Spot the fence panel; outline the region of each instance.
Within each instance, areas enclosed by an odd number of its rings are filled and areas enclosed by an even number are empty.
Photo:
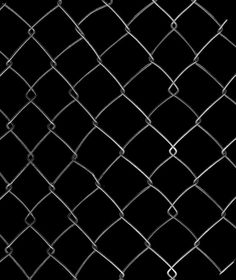
[[[140,277],[147,279],[180,280],[209,275],[211,279],[223,279],[235,270],[236,204],[235,184],[236,180],[236,132],[235,128],[236,112],[235,77],[236,45],[223,33],[227,20],[220,22],[198,1],[181,1],[175,4],[170,1],[142,0],[130,3],[126,1],[59,1],[53,4],[34,1],[23,2],[19,1],[3,3],[0,8],[0,220],[0,276],[6,279],[91,279],[95,276],[100,279],[124,279],[131,280]]]

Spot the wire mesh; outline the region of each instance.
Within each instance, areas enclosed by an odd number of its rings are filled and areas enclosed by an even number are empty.
[[[236,166],[235,149],[236,131],[232,128],[236,113],[235,82],[235,44],[225,36],[223,30],[227,20],[220,22],[197,1],[184,1],[172,10],[165,7],[165,3],[154,1],[138,1],[129,9],[125,1],[101,1],[82,5],[84,9],[66,10],[67,2],[59,1],[52,6],[32,13],[34,3],[29,4],[31,12],[23,11],[23,7],[16,3],[2,3],[0,10],[0,21],[3,28],[0,32],[0,110],[1,114],[0,159],[1,194],[0,199],[0,275],[7,275],[9,279],[44,279],[51,276],[61,279],[91,279],[93,274],[106,279],[134,279],[136,275],[161,279],[188,279],[193,273],[203,275],[208,271],[214,277],[225,274],[234,265],[236,224],[235,209],[235,170]]]

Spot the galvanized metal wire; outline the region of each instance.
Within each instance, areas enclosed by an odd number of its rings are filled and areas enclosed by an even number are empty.
[[[167,266],[166,274],[171,280],[178,279],[177,265],[190,255],[193,251],[197,251],[204,257],[206,262],[222,275],[234,262],[234,258],[224,267],[215,261],[214,257],[200,247],[201,240],[211,232],[215,227],[223,222],[227,223],[235,231],[236,226],[227,216],[227,210],[235,203],[236,195],[224,207],[206,191],[199,182],[202,176],[207,173],[220,162],[226,161],[235,169],[235,164],[226,151],[235,143],[236,137],[232,139],[224,146],[202,125],[201,121],[215,105],[223,100],[227,100],[235,106],[236,101],[228,95],[227,90],[235,79],[236,73],[224,84],[201,63],[201,54],[219,38],[223,39],[226,43],[235,49],[236,45],[225,36],[223,30],[227,20],[220,22],[196,0],[192,0],[186,8],[174,18],[157,1],[153,0],[136,13],[128,23],[114,7],[113,1],[102,1],[99,7],[91,11],[78,23],[64,7],[63,1],[58,1],[53,8],[46,13],[34,24],[29,24],[25,18],[7,3],[1,5],[0,12],[7,11],[28,27],[28,34],[26,38],[18,47],[11,56],[7,56],[1,49],[0,41],[0,54],[6,59],[6,65],[0,75],[0,81],[7,72],[12,72],[25,84],[28,89],[25,93],[25,104],[10,118],[0,105],[0,112],[7,120],[7,129],[0,139],[0,145],[4,138],[10,135],[26,150],[26,163],[18,170],[13,179],[9,179],[2,169],[0,175],[5,184],[5,191],[0,198],[0,203],[7,197],[12,197],[22,205],[28,213],[25,219],[25,228],[9,241],[0,230],[0,238],[5,244],[5,254],[0,260],[1,264],[7,259],[11,259],[24,275],[26,279],[33,279],[47,263],[51,259],[57,262],[72,279],[80,279],[80,274],[94,254],[99,254],[106,262],[116,270],[119,279],[126,279],[126,273],[145,252],[149,251]],[[137,254],[124,267],[120,267],[98,246],[98,242],[108,234],[121,220],[137,235],[143,240],[144,249]],[[103,186],[102,180],[110,171],[115,164],[121,159],[138,172],[146,181],[146,186],[129,201],[126,205],[121,207]],[[144,125],[122,145],[100,125],[99,118],[117,102],[122,99],[126,101],[139,112],[141,118],[145,120]],[[169,82],[168,97],[156,105],[154,109],[147,114],[127,93],[127,88],[151,67],[157,68]],[[197,113],[193,107],[181,98],[178,81],[195,66],[207,75],[210,81],[214,81],[221,93],[201,114]],[[126,217],[126,212],[132,204],[150,190],[154,190],[169,206],[167,210],[168,217],[161,225],[157,224],[155,230],[147,236]],[[217,207],[220,213],[218,219],[199,235],[179,218],[177,203],[193,189],[200,193],[207,198],[209,203]],[[53,13],[58,10],[71,22],[78,35],[77,39],[55,56],[37,39],[37,26]],[[178,145],[196,128],[205,134],[216,145],[220,155],[198,174],[178,155]],[[177,100],[195,115],[195,123],[174,142],[153,125],[152,117],[158,110],[170,100]],[[117,212],[117,219],[111,223],[94,239],[80,224],[80,217],[75,214],[78,209],[97,193],[102,193],[112,204]],[[104,61],[106,54],[111,53],[118,44],[127,38],[132,39],[146,55],[146,63],[133,75],[126,82],[120,81],[115,72],[111,70]],[[111,100],[95,115],[91,113],[89,108],[80,100],[79,86],[87,78],[99,69],[103,69],[108,78],[114,81],[120,94]],[[161,163],[157,162],[155,168],[149,173],[130,158],[126,151],[141,134],[149,129],[168,145],[168,155]],[[171,263],[157,250],[152,247],[152,237],[173,221],[177,222],[183,230],[191,234],[194,241],[191,248],[180,257]],[[101,52],[95,48],[82,27],[87,20],[102,10],[108,10],[114,19],[119,21],[123,26],[123,35]],[[218,27],[217,31],[198,51],[194,49],[178,28],[178,21],[193,8],[193,6],[212,20]],[[155,9],[162,12],[169,21],[169,31],[151,51],[132,33],[132,24],[149,9]],[[110,162],[99,176],[90,168],[80,161],[80,151],[94,132],[99,132],[117,147],[115,158]],[[52,72],[56,73],[70,89],[66,94],[71,100],[52,119],[47,112],[37,102],[38,93],[36,89],[38,84]],[[51,242],[35,226],[37,219],[34,213],[49,197],[55,198],[62,208],[66,209],[70,225],[64,230]],[[77,271],[73,272],[57,256],[55,246],[71,228],[77,228],[91,244],[91,251],[78,266]],[[57,192],[57,184],[71,166],[76,165],[93,180],[95,188],[72,208]],[[71,159],[63,169],[57,175],[56,179],[52,180],[47,177],[37,164],[37,151],[50,136],[55,136],[71,154]],[[174,159],[193,176],[192,184],[186,187],[173,202],[164,191],[153,183],[153,177],[165,164]],[[192,61],[174,77],[155,60],[154,56],[173,34],[177,35],[192,53],[193,57]],[[90,130],[84,134],[82,140],[78,143],[76,148],[72,148],[68,142],[57,132],[56,121],[71,105],[75,105],[87,115],[92,125]],[[32,274],[28,274],[19,260],[13,255],[15,243],[30,229],[47,245],[47,257],[39,264]],[[73,84],[58,67],[59,61],[71,48],[83,42],[88,49],[93,52],[97,60],[94,66]],[[19,52],[23,51],[28,42],[33,40],[49,60],[48,69],[32,83],[28,81],[26,76],[14,68],[14,61]],[[29,106],[33,106],[47,121],[47,133],[42,137],[31,150],[16,132],[16,121]],[[28,168],[33,167],[48,186],[48,192],[31,209],[15,192],[14,185]],[[73,124],[77,120],[71,120]],[[143,143],[144,147],[149,143]]]

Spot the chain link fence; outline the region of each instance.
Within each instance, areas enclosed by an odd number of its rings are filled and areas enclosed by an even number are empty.
[[[235,269],[236,246],[236,195],[235,189],[236,175],[236,132],[234,125],[236,114],[235,76],[236,46],[223,32],[227,20],[220,22],[196,0],[173,3],[169,1],[138,1],[127,7],[127,1],[84,1],[45,3],[31,1],[25,6],[18,2],[2,3],[0,10],[0,222],[0,276],[4,279],[91,279],[95,276],[100,279],[134,279],[138,277],[148,279],[190,279],[210,275],[210,279],[222,279]],[[77,6],[67,10],[68,4]]]

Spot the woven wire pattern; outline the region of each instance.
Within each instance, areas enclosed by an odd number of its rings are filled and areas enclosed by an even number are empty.
[[[50,272],[59,279],[91,279],[91,270],[99,277],[110,279],[134,279],[135,272],[148,276],[153,274],[164,279],[187,279],[186,269],[190,266],[201,269],[208,268],[213,275],[222,275],[234,264],[236,227],[235,206],[235,190],[228,185],[235,184],[236,153],[236,132],[225,124],[231,123],[236,114],[236,99],[233,90],[235,83],[235,44],[224,35],[223,29],[227,21],[219,23],[212,14],[196,1],[187,1],[174,16],[157,1],[143,1],[129,20],[118,1],[99,1],[78,21],[66,10],[66,3],[59,1],[32,24],[24,18],[19,10],[6,3],[1,4],[0,19],[3,24],[12,23],[14,43],[4,46],[4,39],[0,43],[0,109],[1,115],[0,158],[0,226],[0,274],[8,273],[8,279],[16,279],[10,274],[16,271],[17,279],[45,279]],[[191,21],[195,14],[206,21],[206,30],[194,32]],[[190,32],[181,27],[190,24]],[[11,92],[18,90],[18,95],[13,98]],[[226,59],[223,54],[230,54],[231,60]],[[16,27],[24,33],[14,32]]]

